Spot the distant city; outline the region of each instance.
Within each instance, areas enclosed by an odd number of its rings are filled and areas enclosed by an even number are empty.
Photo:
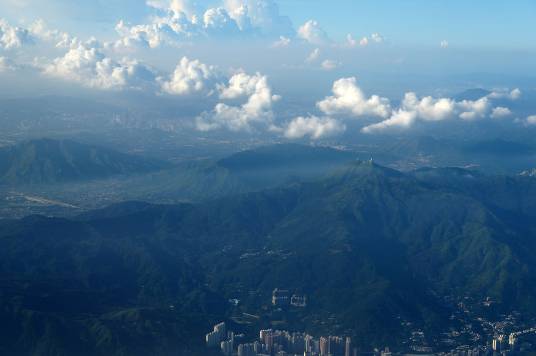
[[[390,356],[394,354],[406,354],[402,352],[393,352],[387,346],[382,350],[376,349],[369,351],[360,351],[352,341],[351,337],[331,336],[321,336],[317,338],[306,333],[267,329],[259,331],[259,339],[251,342],[243,342],[244,335],[237,335],[232,331],[227,329],[226,324],[222,322],[214,326],[214,330],[206,335],[206,343],[208,348],[221,350],[222,355],[229,356],[296,356],[300,355],[307,356],[352,356],[363,355]],[[472,347],[468,346],[458,347],[448,352],[434,353],[440,355],[456,355],[460,356],[485,355],[505,355],[516,354],[530,351],[533,346],[530,342],[520,340],[525,336],[536,333],[536,328],[532,328],[504,335],[499,335],[492,339],[491,345]],[[420,354],[433,354],[433,350],[430,346],[414,350]]]
[[[206,335],[207,348],[220,348],[223,355],[230,356],[234,355],[243,356],[266,356],[273,355],[282,356],[293,355],[316,356],[320,355],[349,356],[358,356],[358,349],[353,345],[350,337],[329,336],[316,338],[305,333],[293,332],[292,333],[285,330],[276,330],[268,329],[259,331],[259,339],[255,341],[247,343],[239,343],[244,335],[235,335],[233,331],[227,330],[226,324],[223,322],[214,326],[214,330]],[[383,355],[388,355],[389,352],[387,348]]]
[[[331,335],[316,337],[305,332],[273,329],[258,330],[258,339],[249,341],[244,334],[238,334],[229,328],[225,322],[221,322],[215,325],[212,331],[206,334],[205,339],[207,348],[215,350],[219,349],[222,355],[229,356],[352,356],[364,355],[386,356],[406,354],[429,355],[433,354],[448,356],[501,355],[509,355],[522,354],[534,350],[536,338],[536,327],[527,328],[523,329],[523,325],[518,323],[515,315],[508,315],[502,321],[493,323],[480,316],[475,316],[471,310],[473,306],[470,298],[465,298],[465,302],[457,303],[458,312],[452,315],[450,319],[458,319],[463,326],[462,332],[453,330],[449,333],[445,333],[441,343],[450,344],[454,347],[449,351],[436,351],[435,345],[428,345],[424,340],[424,333],[418,330],[410,332],[411,337],[408,341],[412,344],[408,350],[392,350],[388,347],[375,348],[371,350],[363,350],[353,341],[351,336]],[[289,290],[277,288],[272,291],[272,307],[280,310],[289,307],[306,307],[307,297],[303,295],[292,294]],[[473,316],[486,335],[477,334],[469,320]],[[465,335],[469,337],[472,343],[460,344],[455,340]],[[494,304],[489,298],[481,303],[484,307],[490,307]],[[238,305],[239,299],[229,301]],[[406,327],[411,327],[411,323],[407,323]],[[519,330],[508,332],[513,329]]]

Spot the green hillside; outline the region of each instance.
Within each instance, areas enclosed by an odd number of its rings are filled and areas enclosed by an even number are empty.
[[[39,139],[25,142],[12,146],[0,149],[0,183],[13,185],[55,183],[103,178],[115,175],[147,172],[162,168],[165,164],[97,147],[89,146],[66,140]]]
[[[234,297],[242,300],[242,309],[259,314],[269,302],[272,289],[278,287],[301,291],[309,297],[307,312],[282,321],[314,332],[351,331],[356,341],[364,347],[397,343],[397,336],[404,332],[399,320],[407,320],[434,334],[449,327],[448,308],[442,302],[444,296],[470,296],[478,301],[493,297],[499,311],[517,310],[536,317],[536,263],[530,251],[535,249],[536,223],[526,215],[523,206],[531,206],[534,195],[498,194],[513,185],[488,177],[475,175],[469,180],[483,191],[495,183],[497,195],[469,194],[459,179],[470,179],[455,169],[450,175],[434,170],[405,174],[367,162],[354,162],[318,181],[290,184],[282,187],[192,205],[188,204],[170,206],[133,203],[117,205],[69,220],[35,217],[0,223],[0,279],[7,287],[2,289],[2,329],[15,324],[20,330],[4,340],[4,353],[78,354],[78,345],[86,345],[92,354],[111,355],[168,354],[189,348],[202,348],[203,331],[210,323],[228,318],[233,312],[226,300]],[[146,349],[139,348],[138,338],[147,338]],[[534,182],[523,180],[515,184],[529,186]],[[447,177],[438,183],[437,176]]]

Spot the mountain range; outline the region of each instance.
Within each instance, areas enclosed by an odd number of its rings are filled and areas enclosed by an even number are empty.
[[[203,354],[203,331],[216,321],[229,320],[238,312],[263,314],[269,304],[273,288],[285,288],[308,295],[307,313],[280,316],[279,326],[302,327],[313,333],[340,331],[351,334],[361,346],[396,345],[398,336],[405,331],[400,321],[409,321],[434,335],[449,327],[449,306],[444,304],[444,297],[492,299],[498,312],[520,311],[528,316],[536,316],[536,263],[531,253],[536,247],[536,179],[523,176],[489,176],[459,168],[432,168],[403,173],[368,162],[354,161],[333,169],[322,178],[293,182],[255,192],[232,195],[193,204],[161,205],[134,202],[115,205],[69,219],[34,217],[0,222],[0,270],[3,331],[2,354],[34,354],[39,353],[121,355],[154,354]],[[246,162],[259,163],[245,158],[238,166],[233,161],[221,163],[238,170]],[[238,310],[226,302],[232,297],[242,301]],[[140,346],[138,339],[150,340]]]
[[[145,173],[163,168],[166,165],[161,162],[118,152],[110,149],[82,144],[68,140],[38,139],[23,142],[13,146],[4,147],[0,149],[0,184],[18,185],[25,184],[41,184],[56,183],[104,178],[116,175],[127,174]]]

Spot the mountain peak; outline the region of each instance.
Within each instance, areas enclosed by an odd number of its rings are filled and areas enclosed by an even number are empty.
[[[373,176],[396,177],[402,177],[403,175],[401,172],[376,164],[373,159],[368,160],[356,160],[347,164],[334,172],[333,176],[343,176],[348,177],[355,176],[353,177]]]
[[[0,149],[0,183],[9,184],[36,184],[62,182],[106,177],[121,174],[145,172],[161,168],[162,163],[100,147],[87,145],[68,140],[57,140],[44,138],[21,142],[16,145]]]
[[[229,157],[218,161],[218,165],[233,171],[242,171],[256,169],[272,169],[315,164],[330,164],[350,160],[354,155],[350,152],[343,151],[329,147],[301,145],[299,144],[277,144],[273,145],[260,147],[236,153]]]

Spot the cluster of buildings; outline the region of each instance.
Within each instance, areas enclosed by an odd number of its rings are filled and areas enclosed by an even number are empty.
[[[205,338],[207,346],[210,348],[218,347],[220,346],[222,341],[229,339],[229,336],[233,339],[233,335],[232,335],[228,335],[227,331],[226,330],[226,324],[223,322],[218,324],[213,327],[213,331],[208,333]]]
[[[525,346],[520,340],[523,336],[536,333],[536,328],[530,328],[522,331],[511,333],[508,335],[503,334],[496,337],[492,340],[492,350],[497,353],[510,353],[520,351],[524,351]]]
[[[292,294],[287,290],[277,288],[272,291],[272,305],[275,307],[285,307],[289,306],[300,307],[307,307],[307,300],[306,296],[297,294]]]
[[[446,297],[446,305],[456,305],[450,319],[459,322],[459,326],[441,334],[426,337],[423,331],[414,327],[412,323],[402,320],[401,324],[409,333],[404,339],[402,349],[406,352],[423,355],[458,356],[506,356],[524,354],[536,348],[536,328],[532,326],[536,320],[523,320],[519,313],[514,312],[510,314],[501,316],[499,320],[491,321],[481,315],[480,308],[482,301],[465,297],[461,300],[455,297]],[[234,356],[358,356],[358,351],[351,338],[334,336],[316,338],[308,334],[276,330],[261,330],[258,339],[251,341],[245,339],[244,335],[237,335],[227,330],[224,323],[214,326],[214,330],[206,335],[207,346],[214,349],[219,349],[223,355]],[[288,309],[307,306],[307,296],[277,288],[272,291],[271,304],[274,310],[283,311]],[[381,350],[375,349],[365,353],[376,356],[391,356],[389,349]],[[482,303],[485,307],[494,303],[488,298]]]
[[[214,330],[206,335],[206,342],[208,347],[213,348],[219,347],[223,355],[230,356],[292,356],[296,355],[311,356],[357,356],[358,352],[354,346],[350,337],[343,338],[336,336],[332,336],[316,338],[308,334],[269,329],[259,331],[259,340],[249,343],[241,343],[237,345],[234,333],[226,331],[225,322],[214,326]]]

